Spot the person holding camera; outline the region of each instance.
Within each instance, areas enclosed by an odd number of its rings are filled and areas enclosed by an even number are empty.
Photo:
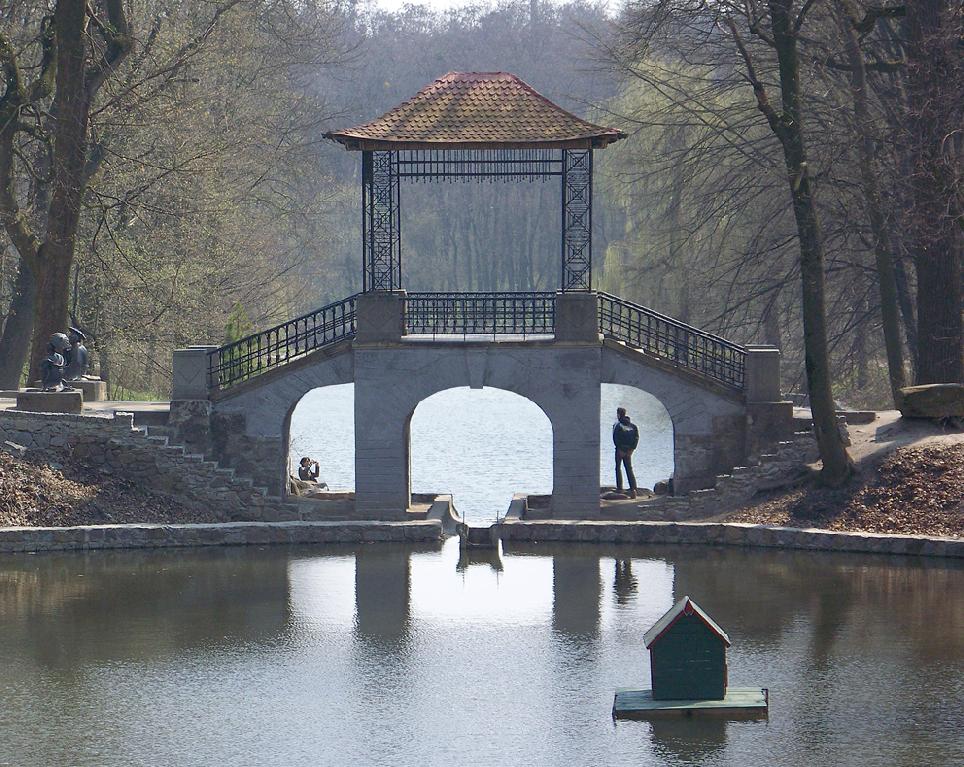
[[[300,480],[308,482],[317,482],[320,472],[320,467],[318,462],[306,456],[300,459],[298,473]]]

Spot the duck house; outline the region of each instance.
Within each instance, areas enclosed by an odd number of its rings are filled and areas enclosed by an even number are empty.
[[[653,700],[721,700],[725,697],[727,685],[727,667],[726,650],[731,644],[728,636],[688,595],[674,605],[644,636],[644,642],[650,654]]]
[[[702,609],[688,595],[680,600],[644,634],[644,643],[650,654],[652,690],[640,690],[627,688],[616,690],[613,709],[613,718],[648,719],[670,716],[711,716],[735,719],[767,718],[768,709],[768,690],[764,688],[728,688],[727,648],[732,644],[725,631]]]

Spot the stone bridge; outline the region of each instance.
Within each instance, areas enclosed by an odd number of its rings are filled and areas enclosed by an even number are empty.
[[[541,407],[552,425],[553,479],[551,511],[554,518],[599,516],[600,468],[599,420],[601,383],[621,384],[647,391],[664,405],[674,424],[675,493],[713,486],[716,476],[739,464],[766,439],[777,439],[791,430],[792,407],[779,399],[779,351],[773,347],[743,347],[613,296],[595,292],[451,294],[382,291],[359,294],[225,347],[196,347],[175,351],[171,423],[183,443],[254,479],[275,495],[287,491],[289,428],[294,407],[311,389],[353,382],[355,390],[355,511],[371,518],[399,518],[410,504],[410,424],[416,405],[433,394],[454,387],[494,387],[519,394]]]

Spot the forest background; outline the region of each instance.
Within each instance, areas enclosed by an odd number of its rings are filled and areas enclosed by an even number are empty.
[[[323,138],[323,132],[371,120],[448,71],[510,71],[558,104],[597,123],[622,128],[629,137],[596,154],[593,285],[740,342],[776,343],[784,351],[784,391],[806,391],[799,196],[801,184],[810,184],[826,293],[823,307],[834,397],[853,407],[888,407],[897,370],[905,382],[961,381],[962,105],[960,5],[942,0],[922,0],[909,16],[902,3],[843,0],[708,2],[704,0],[642,0],[616,8],[587,2],[494,1],[442,12],[411,4],[394,13],[356,2],[249,0],[100,0],[89,5],[88,54],[102,54],[106,67],[86,69],[89,116],[74,251],[65,271],[68,320],[85,331],[112,398],[167,398],[172,349],[190,344],[223,343],[360,290],[360,157]],[[50,213],[57,202],[55,141],[58,124],[49,45],[54,1],[0,0],[0,87],[0,217],[0,389],[28,379],[29,343],[38,309],[37,273],[53,252]],[[557,183],[414,183],[402,192],[404,286],[411,290],[553,290],[559,285],[559,189]],[[805,133],[794,168],[785,129],[765,109],[786,99],[785,56],[772,21],[788,5]],[[38,233],[31,255],[23,231]]]

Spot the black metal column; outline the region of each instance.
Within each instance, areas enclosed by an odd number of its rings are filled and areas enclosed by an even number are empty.
[[[362,163],[363,247],[364,292],[401,289],[400,211],[398,156],[396,151],[363,151]]]
[[[591,263],[592,173],[592,149],[580,150],[567,149],[562,151],[562,291],[587,291],[591,289]]]

